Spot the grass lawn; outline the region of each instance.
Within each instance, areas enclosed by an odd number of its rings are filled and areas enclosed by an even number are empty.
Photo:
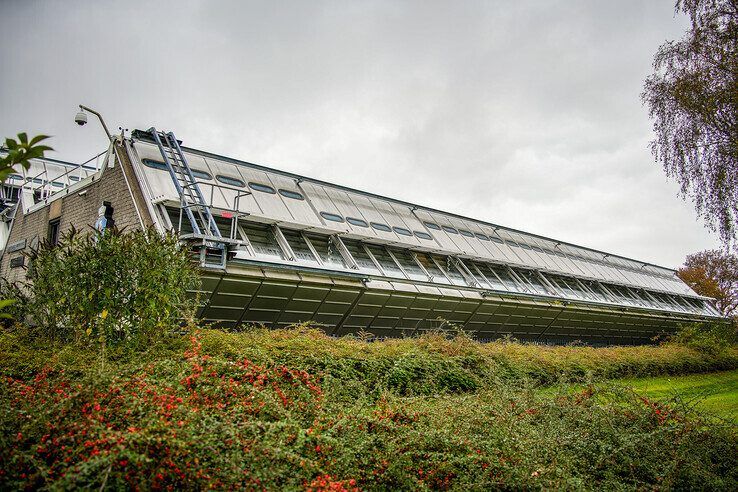
[[[664,399],[677,398],[689,405],[694,405],[696,409],[711,413],[738,424],[738,370],[699,374],[679,376],[670,376],[624,379],[619,381],[634,389],[638,393],[651,398]]]

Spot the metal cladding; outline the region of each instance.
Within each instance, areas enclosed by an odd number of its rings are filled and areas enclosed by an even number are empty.
[[[178,229],[181,239],[200,254],[203,283],[198,295],[203,318],[229,328],[248,323],[276,327],[312,321],[334,336],[365,331],[384,337],[401,336],[456,326],[475,332],[479,339],[490,340],[509,335],[519,339],[547,343],[566,343],[579,340],[592,344],[622,344],[649,343],[653,337],[676,330],[681,323],[724,320],[708,298],[698,296],[670,269],[469,218],[181,146],[175,136],[151,129],[117,141],[129,160],[150,216],[160,231]]]
[[[509,335],[525,340],[558,343],[581,340],[591,343],[646,343],[654,336],[675,330],[680,323],[721,318],[708,299],[697,295],[675,275],[673,270],[464,217],[184,147],[185,157],[225,237],[238,241],[224,270],[204,273],[202,314],[206,319],[231,327],[244,322],[274,327],[312,320],[337,335],[364,330],[380,336],[399,336],[456,325],[475,332],[483,340]],[[152,204],[163,225],[191,233],[182,219],[181,201],[158,149],[143,134],[134,135],[130,148]]]

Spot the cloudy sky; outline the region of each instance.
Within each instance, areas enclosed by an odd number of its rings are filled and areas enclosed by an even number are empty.
[[[680,265],[687,253],[717,246],[717,241],[699,222],[690,204],[677,197],[677,184],[668,180],[649,154],[650,123],[638,97],[654,52],[663,41],[681,36],[687,20],[673,15],[673,0],[615,1],[382,1],[292,2],[200,1],[0,1],[0,135],[9,136],[23,130],[53,135],[54,157],[81,162],[104,148],[104,134],[95,122],[79,129],[72,121],[80,102],[101,111],[110,127],[172,129],[186,145],[672,267]]]

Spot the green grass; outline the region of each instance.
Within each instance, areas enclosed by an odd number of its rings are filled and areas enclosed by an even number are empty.
[[[641,395],[663,400],[668,399],[679,401],[688,405],[692,405],[698,410],[710,413],[738,424],[738,370],[733,370],[713,373],[678,376],[668,376],[626,379],[621,381]]]

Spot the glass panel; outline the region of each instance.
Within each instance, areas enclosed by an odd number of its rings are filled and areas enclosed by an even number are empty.
[[[279,194],[288,198],[299,200],[304,200],[304,198],[302,194],[298,192],[290,190],[284,189],[279,189]]]
[[[162,170],[168,170],[167,166],[164,162],[148,159],[143,159],[142,162],[145,166],[150,168]]]
[[[599,286],[594,283],[590,281],[580,281],[588,290],[590,293],[596,300],[608,302],[609,301],[606,295]]]
[[[429,281],[428,277],[418,265],[411,252],[407,250],[392,249],[390,250],[407,275],[413,280],[424,281]]]
[[[344,219],[339,215],[328,212],[320,212],[320,215],[324,218],[330,221],[339,222],[344,222]]]
[[[220,174],[215,177],[215,179],[216,179],[222,183],[233,186],[239,186],[237,187],[242,188],[247,185],[245,183],[239,179],[233,178],[226,176],[221,176]]]
[[[364,220],[351,217],[347,217],[346,220],[349,224],[360,227],[365,227],[365,228],[369,227],[368,223]]]
[[[507,290],[514,292],[524,292],[514,279],[510,275],[505,267],[496,265],[487,264],[487,267],[494,272],[507,288]]]
[[[268,185],[263,184],[254,182],[249,182],[248,185],[250,188],[256,191],[272,194],[276,193],[275,189]]]
[[[360,242],[346,239],[342,239],[346,247],[353,258],[359,266],[360,269],[375,275],[381,275],[380,271],[365,251],[362,244]]]
[[[405,228],[395,226],[393,229],[397,234],[405,236],[411,236],[413,235],[411,231]]]
[[[343,258],[328,236],[324,236],[315,234],[305,234],[305,235],[311,243],[325,266],[336,268],[345,269],[346,267],[343,261]]]
[[[485,241],[490,241],[490,238],[483,234],[479,233],[475,233],[475,236],[479,239]]]
[[[445,231],[449,233],[456,234],[458,234],[458,231],[454,228],[449,226],[443,225],[442,228]]]
[[[432,281],[438,283],[449,284],[449,280],[445,276],[443,273],[427,254],[419,253],[415,253],[418,260],[423,266],[432,276]]]
[[[446,257],[444,258],[439,256],[433,255],[433,256],[451,281],[454,285],[463,286],[468,286],[468,285],[463,276],[455,266],[451,257]]]
[[[522,269],[513,269],[518,276],[525,282],[533,294],[534,293],[548,295],[548,291],[546,289],[543,285],[541,281],[537,276],[534,271],[530,270]]]
[[[505,291],[509,290],[507,286],[498,278],[494,271],[488,268],[488,265],[480,262],[475,262],[474,265],[481,273],[486,279],[492,289],[498,290]]]
[[[386,250],[382,247],[374,245],[367,245],[367,247],[371,252],[379,263],[387,276],[405,278],[405,276],[397,265],[393,258],[388,254]]]
[[[419,238],[427,240],[433,240],[433,237],[429,234],[425,232],[421,231],[414,231],[414,234]]]
[[[195,169],[191,169],[191,171],[194,177],[206,180],[212,180],[212,176],[208,173],[207,172]]]
[[[441,231],[441,227],[438,225],[432,222],[424,222],[424,225],[430,229],[437,230]]]
[[[469,237],[474,237],[474,235],[471,231],[460,229],[459,232],[462,236]]]
[[[245,183],[242,181],[238,179],[226,176],[218,175],[217,174],[216,179],[219,181],[225,184],[237,187],[245,187]]]
[[[301,234],[297,231],[288,230],[282,228],[282,231],[287,241],[292,249],[296,259],[302,261],[312,263],[317,265],[318,262]]]
[[[391,228],[385,224],[381,223],[373,222],[371,222],[371,225],[374,229],[385,232],[391,232]]]
[[[276,259],[285,260],[284,255],[275,238],[271,228],[265,225],[252,223],[241,223],[241,227],[249,240],[257,256],[270,259]]]

